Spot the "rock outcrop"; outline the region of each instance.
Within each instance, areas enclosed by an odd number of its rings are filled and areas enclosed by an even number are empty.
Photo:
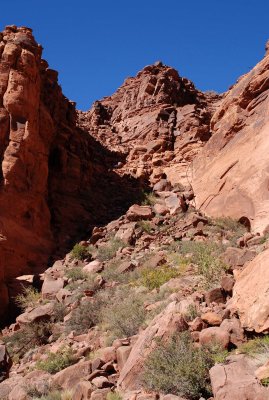
[[[263,60],[248,73],[242,76],[238,81],[225,95],[212,118],[211,123],[212,137],[194,162],[193,175],[193,186],[196,197],[196,206],[212,216],[228,216],[238,219],[245,217],[249,220],[252,229],[257,232],[262,232],[268,229],[269,194],[268,189],[268,150],[269,146],[268,135],[269,125],[268,121],[269,113],[269,54],[267,53]]]
[[[122,86],[111,96],[94,103],[92,109],[85,113],[79,113],[79,123],[104,145],[125,155],[125,162],[118,164],[118,173],[127,174],[142,179],[149,179],[151,183],[155,183],[165,173],[171,182],[188,183],[188,170],[191,161],[211,135],[209,125],[211,116],[220,98],[217,94],[205,94],[196,89],[193,83],[187,79],[180,77],[176,70],[158,62],[153,65],[147,66],[133,78],[127,78]]]

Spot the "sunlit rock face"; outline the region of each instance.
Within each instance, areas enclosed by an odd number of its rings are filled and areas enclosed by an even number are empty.
[[[241,77],[238,81],[225,95],[212,118],[211,123],[212,136],[200,154],[195,160],[193,170],[193,186],[196,196],[196,204],[209,215],[216,216],[228,216],[239,219],[244,217],[248,218],[252,229],[260,233],[268,229],[269,221],[268,217],[269,205],[268,177],[269,165],[268,159],[269,141],[268,137],[269,123],[269,56],[268,52],[262,61],[255,66],[253,70]]]

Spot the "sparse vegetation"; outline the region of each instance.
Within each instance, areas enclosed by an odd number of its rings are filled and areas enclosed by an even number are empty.
[[[75,361],[74,355],[72,349],[71,349],[67,347],[63,347],[60,349],[55,353],[49,353],[47,358],[46,360],[38,361],[36,364],[37,369],[39,369],[45,371],[49,373],[54,374],[66,368],[74,363]]]
[[[159,343],[157,347],[149,356],[145,363],[144,380],[145,387],[151,390],[158,391],[166,394],[170,393],[181,396],[185,396],[191,399],[198,399],[202,396],[210,396],[210,390],[209,377],[208,373],[213,364],[210,354],[204,349],[200,348],[195,348],[192,342],[190,335],[186,332],[173,336],[171,340],[166,344]]]
[[[82,279],[87,279],[88,275],[89,274],[85,273],[81,267],[73,267],[75,268],[68,269],[66,272],[67,279],[68,278],[73,280],[71,281],[84,280]]]
[[[71,317],[67,322],[65,327],[67,332],[68,333],[74,330],[78,334],[85,332],[92,327],[98,322],[99,318],[99,305],[96,299],[90,299],[92,300],[87,300],[83,302],[72,312]]]
[[[108,305],[102,310],[103,317],[102,319],[104,324],[111,333],[116,337],[126,337],[131,336],[137,333],[139,329],[145,320],[145,311],[143,301],[143,297],[140,292],[137,294],[129,288],[124,289],[126,290],[117,290],[114,295],[113,303]]]
[[[257,337],[244,343],[239,347],[239,351],[252,357],[254,357],[257,355],[261,354],[265,354],[269,355],[269,335],[264,335],[266,336]]]
[[[151,222],[142,220],[140,221],[138,221],[137,225],[141,228],[143,232],[145,232],[149,234],[152,232],[153,228],[153,226]]]
[[[97,255],[98,259],[102,261],[106,261],[111,259],[115,256],[117,251],[122,247],[126,247],[126,244],[120,239],[113,237],[115,238],[111,238],[106,244],[104,244],[98,248],[98,252]]]
[[[116,392],[110,392],[109,394],[108,392],[107,399],[108,400],[122,400],[122,397]]]
[[[152,192],[144,192],[143,195],[143,200],[141,204],[144,205],[148,205],[152,206],[156,204],[157,200],[157,196]]]
[[[87,247],[83,246],[80,244],[76,244],[73,248],[71,252],[71,257],[74,259],[82,260],[88,257],[89,255],[89,253]]]
[[[72,394],[70,391],[64,390],[65,391],[61,390],[56,386],[48,383],[44,383],[42,390],[39,386],[38,388],[34,385],[29,385],[25,388],[27,394],[30,399],[37,400],[37,399],[42,400],[72,400]]]
[[[198,273],[203,277],[205,286],[209,287],[219,282],[225,271],[227,267],[224,263],[219,257],[222,250],[220,246],[213,242],[200,242],[189,241],[185,242],[182,242],[180,248],[181,254],[189,256],[188,260],[197,265],[198,269]]]
[[[150,290],[152,290],[158,288],[171,279],[180,276],[181,272],[177,269],[166,265],[158,267],[154,268],[145,268],[141,269],[141,276],[136,282],[136,284],[144,286]]]
[[[23,287],[23,292],[15,297],[15,302],[19,307],[22,311],[24,311],[29,307],[36,307],[41,300],[41,295],[36,289],[31,286],[27,287]]]
[[[188,308],[186,313],[185,314],[185,319],[188,321],[192,321],[197,317],[200,315],[198,311],[196,306],[194,304],[190,304]]]

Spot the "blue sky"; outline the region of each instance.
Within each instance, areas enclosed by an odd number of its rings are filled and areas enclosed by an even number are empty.
[[[33,27],[36,39],[44,48],[43,57],[49,62],[50,67],[59,71],[59,80],[66,96],[77,103],[77,108],[87,110],[92,102],[114,92],[128,76],[133,76],[145,66],[159,60],[177,69],[181,75],[190,78],[199,89],[223,92],[242,74],[248,71],[264,56],[265,41],[269,38],[269,26],[268,22],[269,0],[185,0],[124,0],[48,0],[44,1],[32,0],[1,0],[0,15],[1,30],[5,25],[13,24]]]

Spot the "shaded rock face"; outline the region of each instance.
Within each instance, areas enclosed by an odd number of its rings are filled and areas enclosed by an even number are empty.
[[[7,307],[9,296],[8,280],[23,273],[36,273],[45,269],[48,259],[60,249],[63,255],[74,239],[98,223],[103,223],[119,216],[129,206],[137,185],[128,178],[123,179],[108,169],[115,163],[115,156],[104,148],[85,132],[77,127],[75,105],[65,98],[57,81],[57,72],[49,68],[47,62],[41,59],[42,47],[36,43],[30,28],[8,26],[0,36],[0,232],[0,292],[1,314]],[[116,193],[112,200],[111,193]]]
[[[218,95],[206,95],[198,91],[194,86],[192,82],[179,76],[177,71],[159,62],[146,67],[133,78],[126,79],[124,83],[113,95],[95,103],[90,111],[83,113],[79,113],[79,123],[96,138],[107,147],[125,155],[125,160],[118,168],[118,173],[130,175],[137,178],[149,179],[151,183],[155,183],[165,172],[172,183],[186,181],[186,171],[194,157],[211,135],[209,125],[210,119],[219,97]]]
[[[212,136],[194,163],[193,180],[193,185],[196,196],[196,204],[210,216],[229,216],[239,219],[243,217],[248,218],[254,231],[261,232],[268,229],[269,196],[268,187],[268,151],[269,143],[268,139],[269,81],[269,56],[268,51],[265,58],[247,74],[242,76],[238,81],[225,95],[211,121]]]

